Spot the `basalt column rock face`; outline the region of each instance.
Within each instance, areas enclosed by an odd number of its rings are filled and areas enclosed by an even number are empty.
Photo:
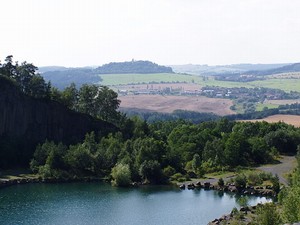
[[[11,82],[5,79],[0,77],[0,157],[2,162],[4,157],[8,157],[8,160],[12,160],[10,155],[11,151],[17,147],[16,157],[24,156],[26,159],[21,160],[27,161],[31,158],[37,144],[42,143],[46,140],[52,140],[56,142],[62,142],[66,144],[74,144],[82,140],[86,133],[93,131],[97,134],[105,135],[116,130],[116,128],[111,124],[101,120],[97,120],[87,115],[72,111],[57,102],[43,99],[35,99],[25,95]],[[15,146],[11,148],[10,144],[15,144]]]

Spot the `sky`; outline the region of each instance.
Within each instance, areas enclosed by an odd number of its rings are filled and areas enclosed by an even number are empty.
[[[285,63],[300,62],[300,0],[295,0],[9,0],[1,2],[0,51],[0,57],[2,61],[8,55],[13,55],[15,60],[20,62],[25,60],[37,66],[57,65],[71,67],[99,65],[111,62],[117,62],[134,60],[149,60],[162,65],[189,64],[198,64],[219,65],[243,63]]]

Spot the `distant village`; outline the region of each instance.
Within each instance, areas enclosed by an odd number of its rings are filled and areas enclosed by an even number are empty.
[[[202,87],[192,89],[185,86],[186,85],[173,87],[171,85],[166,87],[156,86],[155,87],[151,84],[147,84],[146,88],[140,87],[132,89],[118,89],[119,95],[169,95],[194,96],[204,96],[212,98],[217,98],[240,99],[254,99],[258,101],[265,100],[271,100],[294,99],[300,99],[300,92],[292,92],[288,93],[278,89],[264,88],[246,88],[242,87],[238,88],[230,88],[211,86]]]

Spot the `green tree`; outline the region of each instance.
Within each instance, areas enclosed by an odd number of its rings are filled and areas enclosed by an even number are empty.
[[[247,183],[247,179],[245,175],[244,174],[240,174],[237,176],[236,177],[234,181],[236,188],[240,189],[245,188]]]
[[[160,183],[162,180],[162,173],[161,166],[158,161],[154,160],[150,160],[148,161],[144,161],[141,165],[139,171],[140,176],[145,180],[146,180],[152,183]]]
[[[22,62],[21,65],[17,65],[16,68],[16,78],[15,78],[17,82],[20,86],[20,89],[26,94],[30,94],[31,89],[30,87],[30,83],[37,69],[34,65],[25,61],[26,62]]]
[[[77,110],[78,98],[78,94],[79,96],[78,89],[77,91],[75,83],[71,83],[70,86],[66,87],[61,93],[61,99],[62,103],[68,107],[69,108],[73,110]]]
[[[120,104],[120,100],[118,98],[118,94],[106,86],[100,86],[98,90],[98,93],[96,97],[97,113],[98,117],[106,121],[112,122],[114,123],[118,122],[120,118],[120,113],[116,110],[118,109]]]
[[[79,91],[78,108],[80,112],[88,114],[95,117],[97,116],[97,108],[96,97],[98,93],[98,87],[95,85],[91,85],[83,84]]]
[[[81,144],[74,146],[70,146],[68,151],[65,157],[65,162],[66,160],[67,164],[73,172],[74,174],[78,175],[82,175],[87,173],[89,174],[94,171],[93,166],[93,158],[91,154],[87,148],[85,148],[85,146]]]
[[[278,176],[276,173],[275,178],[274,176],[271,180],[273,186],[273,190],[278,194],[280,190],[280,181]]]
[[[78,110],[83,113],[85,113],[98,118],[114,123],[118,123],[120,119],[121,115],[117,110],[120,104],[120,100],[117,99],[118,96],[117,93],[105,86],[89,85],[85,84],[79,89],[78,106]]]
[[[0,73],[1,74],[8,77],[15,79],[16,73],[16,65],[13,65],[13,57],[14,56],[10,55],[5,58],[5,62],[2,66],[1,64]]]
[[[294,223],[299,222],[300,220],[300,187],[296,186],[293,187],[287,190],[287,192],[282,200],[283,210],[283,217],[285,221],[285,222]]]
[[[131,183],[131,174],[130,169],[128,164],[123,164],[119,163],[114,166],[111,171],[112,180],[112,184],[116,186],[129,186]]]
[[[274,203],[267,203],[257,207],[257,214],[256,223],[254,224],[265,225],[281,225],[282,223],[280,216]]]
[[[51,84],[49,83],[47,84],[42,76],[38,74],[34,74],[31,78],[28,85],[28,94],[36,98],[49,98],[50,96],[50,92]]]
[[[199,175],[201,163],[201,159],[199,155],[200,154],[196,154],[193,156],[192,163],[192,167],[194,171],[197,175]]]
[[[224,152],[226,161],[228,165],[233,166],[241,165],[245,164],[247,160],[245,158],[245,153],[247,153],[248,149],[246,138],[246,137],[238,133],[234,132],[232,132],[226,142]]]

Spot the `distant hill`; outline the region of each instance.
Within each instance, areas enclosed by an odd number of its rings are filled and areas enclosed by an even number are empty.
[[[129,62],[113,62],[96,68],[90,67],[74,68],[70,68],[58,66],[53,66],[43,67],[39,68],[39,71],[46,81],[51,81],[52,85],[60,89],[63,89],[68,86],[73,82],[79,87],[86,83],[98,83],[102,81],[100,74],[128,74],[132,73],[137,74],[142,74],[165,73],[174,73],[171,67],[162,66],[149,61],[131,61]]]
[[[39,67],[38,70],[40,73],[43,73],[51,71],[65,71],[71,69],[66,67],[60,66],[46,66],[44,67]]]
[[[47,81],[51,81],[51,84],[56,87],[60,89],[63,89],[71,84],[72,82],[76,84],[77,88],[78,87],[82,86],[82,84],[89,83],[89,84],[94,83],[98,83],[102,80],[100,76],[95,73],[97,72],[93,69],[81,68],[71,68],[73,69],[62,70],[58,70],[45,72],[41,74],[44,78]]]
[[[300,72],[300,63],[296,63],[287,65],[277,68],[269,69],[270,70],[254,71],[247,71],[246,74],[253,75],[268,75],[284,73],[296,72]]]
[[[171,66],[175,73],[184,73],[198,75],[212,75],[233,74],[239,74],[244,73],[250,71],[263,71],[275,69],[286,66],[288,66],[291,64],[243,64],[221,65],[212,66],[206,65],[201,65],[188,64],[184,65],[173,65]]]
[[[136,73],[140,74],[167,73],[174,73],[171,67],[161,66],[152,62],[148,61],[137,61],[131,60],[133,61],[125,62],[114,62],[107,64],[104,65],[95,69],[96,70],[98,74],[123,74]]]

